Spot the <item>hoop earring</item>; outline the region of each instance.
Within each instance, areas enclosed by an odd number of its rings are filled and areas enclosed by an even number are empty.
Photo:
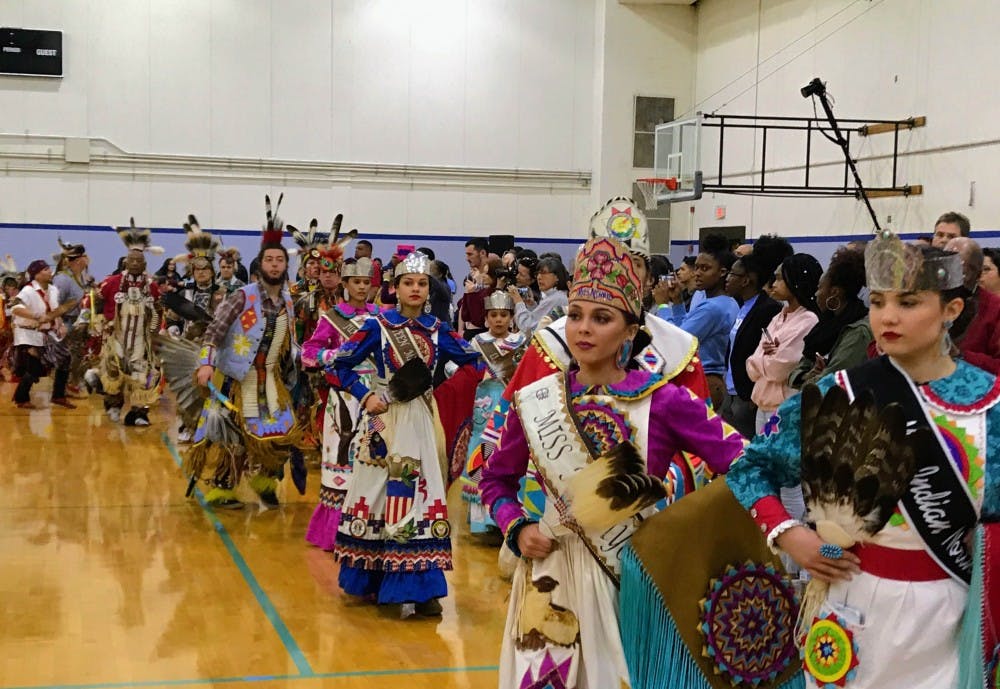
[[[941,351],[943,355],[950,357],[954,344],[950,334],[950,329],[955,322],[951,320],[947,320],[943,323],[944,334],[942,340]]]
[[[839,297],[834,296],[830,296],[825,300],[825,305],[828,311],[836,312],[842,307],[842,303]],[[831,300],[836,300],[836,306],[831,305]]]
[[[632,348],[632,340],[626,339],[620,348],[620,350],[615,362],[616,367],[620,369],[625,369],[631,358]]]

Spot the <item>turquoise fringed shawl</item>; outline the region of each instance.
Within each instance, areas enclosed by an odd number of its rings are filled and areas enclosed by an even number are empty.
[[[654,583],[630,545],[623,550],[621,565],[620,630],[631,682],[632,689],[712,689],[678,633],[676,625]],[[804,674],[799,673],[773,689],[805,689]]]

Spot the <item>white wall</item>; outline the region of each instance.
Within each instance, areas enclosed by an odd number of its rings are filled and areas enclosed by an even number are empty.
[[[872,200],[882,224],[902,232],[930,232],[936,216],[949,209],[968,214],[975,228],[998,228],[1000,174],[996,166],[1000,93],[994,87],[998,54],[995,27],[1000,25],[1000,4],[990,0],[943,2],[936,0],[701,0],[698,6],[696,109],[717,113],[812,116],[812,105],[801,97],[798,89],[818,75],[836,98],[835,111],[840,117],[890,119],[926,114],[928,126],[900,135],[900,151],[929,153],[900,157],[899,182],[924,185],[924,196]],[[684,210],[695,205],[693,227],[746,224],[751,237],[770,231],[789,236],[867,233],[872,223],[861,202],[850,199],[820,200],[750,198],[729,195],[707,196],[698,202],[678,204]],[[752,142],[732,140],[726,147],[727,169],[757,169]],[[795,143],[780,144],[769,143],[768,167],[801,162]],[[866,185],[889,184],[890,162],[859,163],[859,170]],[[853,150],[862,157],[891,150],[891,134],[867,139],[862,147]],[[843,160],[837,148],[821,140],[813,145],[814,160]],[[678,213],[675,205],[674,238],[682,239],[688,231],[688,213]],[[716,148],[708,139],[702,151],[706,175]],[[727,205],[727,218],[716,222],[712,211],[717,204]],[[969,207],[969,186],[976,181],[976,203]],[[840,168],[828,168],[820,173],[840,177]],[[939,147],[956,147],[951,152],[933,152]]]
[[[4,25],[63,30],[65,78],[58,80],[0,77],[1,133],[105,138],[124,151],[159,156],[204,156],[589,172],[593,166],[595,9],[592,0],[199,0],[0,0]],[[0,223],[122,224],[132,215],[144,226],[176,226],[191,211],[209,228],[249,228],[261,223],[263,193],[285,191],[285,216],[295,225],[343,211],[348,225],[370,232],[458,235],[511,233],[526,237],[578,236],[594,208],[589,189],[582,185],[512,184],[487,178],[472,184],[359,183],[301,179],[205,176],[184,168],[111,166],[61,164],[61,143],[2,137],[2,153],[52,151],[53,161],[22,160],[0,172]],[[94,144],[95,156],[107,147]]]
[[[632,180],[652,175],[650,170],[633,168],[634,96],[674,97],[676,114],[690,108],[694,89],[695,62],[697,42],[697,14],[692,6],[623,5],[617,0],[598,0],[596,50],[598,66],[595,84],[597,108],[594,142],[594,191],[592,202],[595,210],[612,196],[630,193]]]

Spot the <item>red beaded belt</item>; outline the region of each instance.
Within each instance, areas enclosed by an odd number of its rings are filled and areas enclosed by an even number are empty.
[[[871,544],[853,546],[850,551],[860,558],[860,570],[878,577],[892,580],[917,582],[941,580],[950,578],[946,571],[923,549],[915,550],[900,549]]]

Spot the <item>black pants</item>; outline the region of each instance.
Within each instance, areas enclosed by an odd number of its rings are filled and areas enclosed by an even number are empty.
[[[14,403],[21,403],[30,402],[30,388],[45,375],[45,366],[39,357],[32,354],[31,350],[39,351],[39,349],[26,345],[18,345],[15,349],[16,367],[14,373],[20,377],[20,381],[14,393]],[[52,399],[58,399],[65,398],[66,394],[65,390],[69,374],[69,368],[55,370]]]

